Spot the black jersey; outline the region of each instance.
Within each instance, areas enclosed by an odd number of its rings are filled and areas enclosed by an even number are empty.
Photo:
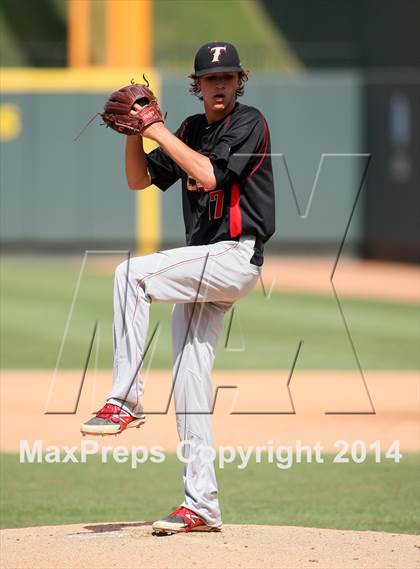
[[[198,152],[209,157],[213,165],[217,185],[215,190],[207,190],[197,185],[160,147],[147,154],[148,167],[152,182],[164,192],[181,177],[182,181],[182,201],[187,245],[211,244],[224,240],[237,240],[242,235],[253,235],[262,243],[266,242],[275,231],[275,203],[269,131],[266,121],[260,112],[252,107],[236,103],[230,114],[216,122],[208,123],[205,114],[198,114],[187,118],[175,134],[187,145]]]

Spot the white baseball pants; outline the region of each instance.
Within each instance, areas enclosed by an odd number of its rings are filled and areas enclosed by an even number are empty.
[[[143,413],[143,384],[140,370],[146,344],[150,306],[152,302],[174,303],[172,319],[173,371],[173,386],[178,434],[181,441],[189,441],[183,445],[184,457],[189,460],[184,469],[185,500],[183,505],[199,515],[211,526],[221,526],[221,519],[214,464],[197,455],[191,460],[191,445],[213,446],[211,423],[213,396],[211,376],[217,342],[221,332],[224,314],[236,300],[245,295],[255,286],[259,276],[259,268],[249,262],[254,252],[254,238],[243,238],[239,241],[225,241],[210,245],[192,246],[163,251],[123,262],[116,268],[114,294],[114,356],[113,385],[108,397],[108,402],[120,405],[136,417]]]

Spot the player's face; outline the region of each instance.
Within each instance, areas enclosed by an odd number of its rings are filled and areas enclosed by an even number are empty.
[[[240,85],[239,72],[230,72],[228,73],[216,73],[203,76],[198,81],[205,107],[206,113],[210,114],[210,118],[217,118],[226,114],[233,108],[236,100],[236,91]]]

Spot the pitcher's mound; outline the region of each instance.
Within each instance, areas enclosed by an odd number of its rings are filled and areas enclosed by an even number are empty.
[[[264,568],[275,569],[314,568],[331,569],[346,568],[351,569],[368,568],[389,569],[393,568],[418,569],[420,565],[420,545],[417,537],[411,535],[275,526],[247,525],[226,525],[221,533],[192,533],[158,537],[152,535],[151,522],[128,522],[121,523],[87,524],[1,530],[1,557],[3,569],[78,569],[145,568],[149,569],[166,568]]]

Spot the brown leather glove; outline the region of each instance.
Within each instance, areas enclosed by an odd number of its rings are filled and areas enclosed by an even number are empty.
[[[156,98],[152,91],[145,85],[141,84],[130,84],[112,93],[105,105],[104,112],[100,114],[104,122],[107,126],[120,133],[127,135],[134,135],[141,134],[147,126],[159,122],[164,122],[164,120]],[[135,103],[142,107],[135,115],[130,113]]]

